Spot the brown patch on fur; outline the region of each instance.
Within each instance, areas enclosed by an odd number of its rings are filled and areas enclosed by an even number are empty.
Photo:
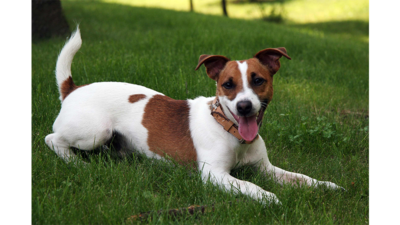
[[[233,100],[236,96],[243,88],[243,84],[239,67],[236,61],[229,61],[221,72],[218,78],[217,91],[216,95],[219,96],[227,96],[228,100]],[[233,88],[229,89],[224,88],[222,85],[229,80],[234,86]]]
[[[84,85],[78,86],[74,84],[74,83],[71,76],[70,76],[63,82],[60,88],[60,89],[62,100],[65,100],[66,97],[75,90],[79,88],[87,85],[88,84]]]
[[[251,87],[258,96],[261,101],[268,100],[268,102],[272,100],[273,94],[273,78],[272,74],[267,67],[260,63],[260,61],[256,58],[251,58],[251,59],[239,61],[242,63],[246,61],[248,68],[246,73],[249,87]],[[217,96],[227,96],[228,100],[233,100],[236,96],[243,88],[243,84],[242,77],[240,72],[239,67],[236,61],[229,61],[223,71],[221,71],[218,81],[217,90]],[[262,85],[258,86],[253,84],[253,79],[262,77],[265,81]],[[221,85],[228,81],[231,81],[235,87],[231,89],[226,89]],[[252,73],[257,74],[252,78]]]
[[[279,69],[281,65],[279,59],[283,56],[290,60],[292,59],[287,54],[287,53],[286,49],[284,47],[280,47],[278,48],[269,48],[262,50],[257,53],[256,53],[254,57],[259,59],[260,62],[264,65],[266,65],[272,74],[270,75],[274,75]]]
[[[128,100],[130,103],[134,103],[143,99],[146,98],[146,95],[142,94],[137,94],[133,95],[130,95],[128,99]]]
[[[199,59],[199,62],[195,69],[196,70],[203,64],[205,65],[207,74],[211,79],[216,80],[218,79],[218,76],[225,66],[225,65],[230,59],[224,56],[218,55],[201,55]]]
[[[187,164],[197,160],[197,156],[190,133],[189,124],[189,111],[190,109],[187,101],[183,100],[175,100],[166,96],[156,95],[150,99],[145,108],[142,124],[148,131],[148,137],[147,142],[151,151],[159,155],[163,156],[167,155],[173,158],[182,164]]]
[[[248,68],[247,73],[247,78],[249,82],[249,85],[257,95],[260,100],[261,101],[268,100],[269,103],[272,99],[273,95],[273,77],[271,73],[266,66],[262,65],[258,59],[256,58],[252,58],[248,60],[247,61]],[[257,78],[261,78],[265,80],[265,81],[262,85],[258,86],[254,85],[253,80]],[[253,77],[252,73],[253,74],[254,72],[255,76]]]

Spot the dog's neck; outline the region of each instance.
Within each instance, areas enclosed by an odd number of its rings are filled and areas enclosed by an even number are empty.
[[[211,105],[211,114],[218,123],[228,132],[238,139],[240,144],[250,144],[254,142],[258,137],[258,135],[251,141],[245,141],[239,133],[238,128],[237,122],[236,121],[234,122],[227,117],[219,101],[218,96],[216,96]],[[259,118],[257,119],[257,123],[259,127],[261,126],[263,114],[265,110],[265,107],[262,107],[259,113]]]

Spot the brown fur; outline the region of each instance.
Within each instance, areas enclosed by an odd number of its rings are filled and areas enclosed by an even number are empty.
[[[227,96],[228,100],[233,100],[236,96],[236,94],[240,92],[243,88],[241,74],[238,68],[238,65],[236,61],[229,61],[221,72],[218,78],[217,91],[216,95],[219,96]],[[230,80],[233,84],[235,88],[229,89],[225,89],[222,85],[226,82]]]
[[[273,78],[272,74],[267,67],[261,64],[257,58],[251,58],[251,59],[240,61],[240,63],[247,62],[248,67],[247,74],[247,78],[249,85],[254,91],[257,95],[261,101],[268,99],[269,102],[272,98],[273,94],[273,85],[272,87]],[[231,61],[226,64],[225,68],[221,72],[218,79],[217,90],[216,96],[227,96],[228,100],[233,100],[243,87],[241,74],[236,61]],[[257,77],[265,79],[265,82],[260,86],[255,86],[252,81]],[[231,89],[226,89],[221,85],[230,80],[236,86]],[[253,71],[256,75],[253,79],[252,75]]]
[[[282,56],[286,57],[290,60],[292,58],[287,55],[286,49],[284,47],[281,47],[277,48],[269,48],[262,50],[257,53],[256,53],[254,57],[259,59],[260,63],[266,66],[267,66],[270,71],[272,77],[279,69],[281,64],[279,60]]]
[[[273,95],[273,77],[271,73],[265,66],[261,64],[257,58],[252,58],[248,60],[247,59],[248,68],[247,72],[247,76],[249,83],[249,85],[254,91],[257,95],[260,100],[261,101],[268,100],[269,103],[272,99]],[[253,80],[257,78],[258,77],[263,78],[265,81],[262,85],[258,86],[254,85]],[[254,73],[257,75],[254,77],[252,77],[252,73]]]
[[[207,74],[210,78],[217,81],[219,73],[222,71],[225,66],[225,65],[230,59],[224,56],[216,55],[201,55],[199,58],[199,62],[195,69],[196,70],[203,64],[205,65]]]
[[[142,124],[148,131],[148,137],[147,142],[150,150],[162,156],[168,155],[182,164],[187,164],[196,161],[197,157],[191,136],[189,126],[189,111],[190,109],[187,101],[183,100],[175,100],[166,96],[156,95],[150,99],[145,108]]]
[[[83,85],[79,86],[75,85],[72,79],[72,77],[68,77],[62,84],[60,88],[60,89],[62,100],[65,100],[66,97],[75,90],[81,87],[85,86],[87,85]]]
[[[146,95],[142,94],[138,94],[134,95],[130,95],[128,99],[128,100],[130,103],[134,103],[143,99],[146,98]]]

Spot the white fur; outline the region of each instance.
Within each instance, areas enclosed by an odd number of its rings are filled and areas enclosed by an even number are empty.
[[[247,78],[247,73],[248,65],[246,61],[245,60],[242,64],[238,61],[236,61],[238,65],[238,68],[241,74],[242,81],[242,85],[243,89],[238,93],[233,101],[231,101],[225,96],[219,96],[220,101],[223,107],[223,110],[226,116],[232,121],[236,124],[238,125],[238,121],[232,116],[231,112],[237,115],[239,114],[236,106],[238,102],[247,100],[251,102],[253,107],[251,112],[250,115],[254,115],[255,114],[260,110],[261,106],[261,102],[258,97],[250,87],[249,82]]]
[[[141,123],[143,117],[144,109],[148,101],[154,94],[162,94],[139,85],[115,82],[103,82],[101,83],[94,83],[78,89],[74,91],[63,101],[61,110],[53,125],[53,129],[54,133],[47,136],[45,140],[48,145],[54,147],[57,154],[65,154],[68,161],[70,153],[67,148],[74,147],[84,150],[91,150],[100,146],[110,139],[113,131],[117,131],[130,139],[125,141],[131,150],[136,149],[144,153],[150,157],[160,158],[149,150],[147,143],[147,130]],[[133,104],[128,102],[128,97],[135,94],[144,94],[148,97]]]
[[[252,103],[253,109],[250,115],[254,115],[255,114],[260,110],[261,106],[260,100],[253,90],[253,89],[250,88],[249,83],[247,76],[248,65],[246,61],[245,60],[242,64],[238,61],[237,60],[238,67],[241,74],[243,84],[243,88],[242,91],[237,94],[236,98],[232,101],[233,105],[234,106],[236,106],[238,102],[248,100]],[[237,111],[236,107],[234,107],[234,108],[235,112],[234,112],[237,116]]]
[[[60,99],[62,102],[61,91],[60,89],[62,84],[67,78],[71,76],[71,66],[73,58],[76,53],[80,48],[82,43],[79,27],[77,27],[77,30],[72,34],[70,38],[66,43],[59,55],[58,58],[56,66],[56,76],[57,84],[59,88],[60,95]]]
[[[148,156],[160,159],[164,158],[149,150],[147,139],[148,132],[141,122],[143,117],[145,107],[151,97],[160,93],[139,85],[115,82],[105,82],[101,83],[95,83],[76,89],[63,101],[61,110],[53,126],[54,133],[46,136],[45,143],[66,161],[70,161],[72,154],[68,147],[75,147],[85,150],[91,150],[103,144],[110,139],[113,131],[117,131],[125,137],[124,141],[132,151],[134,149],[144,153]],[[189,127],[194,146],[196,150],[198,166],[204,182],[209,180],[219,187],[225,190],[231,190],[236,193],[240,192],[253,198],[264,204],[280,203],[275,194],[271,193],[252,183],[234,178],[229,173],[235,166],[250,165],[258,165],[260,170],[276,178],[279,183],[287,183],[296,184],[303,181],[305,185],[314,186],[325,185],[333,189],[341,188],[334,183],[318,181],[305,175],[285,171],[272,165],[269,160],[264,142],[261,137],[251,144],[240,144],[236,138],[224,130],[220,124],[210,115],[210,102],[216,97],[199,97],[193,100],[187,100],[190,108],[189,117]],[[78,29],[61,51],[57,64],[57,81],[70,77],[70,66],[74,55],[79,48],[81,42]],[[249,87],[246,75],[247,63],[238,63],[239,71],[241,71],[244,89],[233,102],[224,98],[224,104],[234,105],[241,99],[250,99],[256,108],[261,103]],[[128,102],[128,96],[135,94],[145,94],[146,98],[134,103]],[[226,115],[233,119],[229,111]]]

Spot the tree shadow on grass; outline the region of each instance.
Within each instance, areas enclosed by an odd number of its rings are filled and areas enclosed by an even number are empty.
[[[227,2],[228,4],[237,5],[255,4],[264,4],[268,5],[271,4],[275,4],[283,2],[284,4],[295,1],[296,0],[253,0],[255,1],[247,0],[228,0]],[[221,1],[215,1],[207,4],[205,5],[210,6],[221,6]]]
[[[292,27],[311,30],[316,31],[320,31],[329,34],[338,34],[344,36],[359,38],[369,38],[369,22],[358,20],[348,20],[346,21],[332,21],[326,22],[312,23],[302,24],[288,23],[287,26]]]

